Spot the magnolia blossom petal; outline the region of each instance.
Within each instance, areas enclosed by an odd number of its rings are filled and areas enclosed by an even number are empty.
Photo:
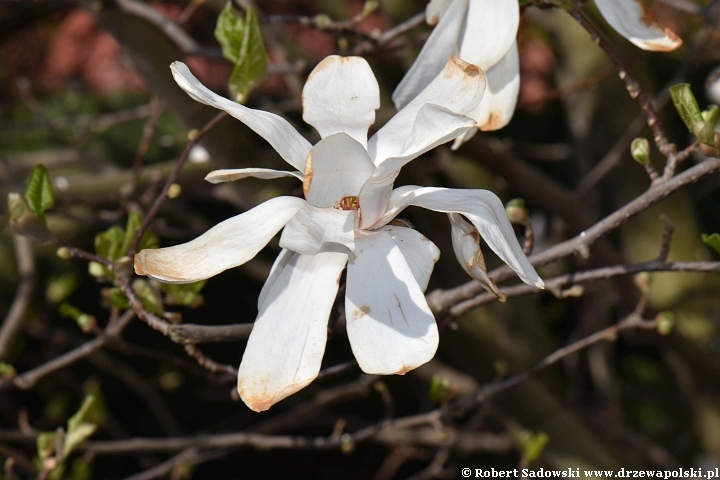
[[[501,129],[509,123],[514,113],[517,101],[520,85],[519,61],[517,43],[515,42],[502,59],[485,72],[487,83],[487,87],[482,100],[478,106],[466,115],[476,120],[478,129],[484,131],[491,131]]]
[[[277,257],[272,266],[267,279],[260,292],[257,303],[259,311],[262,307],[272,286],[280,275],[285,267],[295,254],[296,253],[286,249],[282,249],[280,253]]]
[[[303,186],[307,202],[316,207],[336,207],[345,197],[357,197],[363,185],[372,173],[375,167],[366,150],[360,143],[345,133],[338,133],[323,139],[312,148],[307,159]]]
[[[440,212],[461,214],[469,220],[494,252],[515,271],[523,282],[544,289],[544,284],[523,252],[518,242],[501,201],[494,193],[484,190],[462,190],[431,187],[415,187],[407,186],[392,192],[387,213],[376,223],[381,224],[388,222],[408,206],[413,205]]]
[[[402,252],[389,233],[381,231],[374,235],[357,238],[355,258],[350,260],[348,266],[345,304],[348,336],[353,353],[363,371],[372,374],[404,374],[432,359],[438,347],[438,330],[435,320]]]
[[[333,55],[327,57],[317,65],[308,78],[303,91],[303,120],[317,129],[323,139],[338,132],[345,132],[366,148],[368,128],[375,122],[375,110],[380,107],[380,96],[378,83],[367,61],[360,57],[342,57]]]
[[[291,126],[286,120],[279,116],[265,111],[251,109],[214,93],[206,87],[193,75],[185,64],[181,62],[173,62],[170,67],[175,80],[186,93],[198,102],[223,110],[239,120],[266,140],[281,156],[288,163],[300,171],[304,171],[305,159],[311,147],[310,143]]]
[[[393,225],[384,227],[378,230],[390,233],[392,239],[399,248],[410,268],[416,281],[423,293],[426,289],[435,264],[440,259],[440,251],[436,245],[419,232],[411,228]]]
[[[294,253],[272,284],[261,306],[239,368],[237,388],[241,398],[253,411],[264,411],[274,404],[308,385],[318,374],[327,339],[327,323],[338,289],[339,279],[347,261],[347,255],[339,253],[322,253],[308,256]]]
[[[292,197],[277,197],[261,204],[251,210],[221,222],[196,239],[186,243],[167,248],[142,250],[135,257],[135,270],[137,274],[148,276],[167,283],[188,283],[209,278],[225,270],[242,264],[253,258],[270,240],[306,203],[303,199]]]
[[[448,214],[451,224],[451,232],[453,248],[458,261],[467,274],[476,280],[490,293],[503,302],[506,300],[506,295],[501,292],[493,280],[488,276],[482,252],[479,243],[479,234],[476,228],[472,225],[468,223],[458,214],[454,213]]]
[[[485,72],[502,59],[515,42],[519,24],[519,5],[517,0],[471,0],[469,4],[463,37],[460,42],[460,49],[458,57],[477,66]]]
[[[463,61],[453,56],[446,64],[444,68],[424,90],[380,129],[368,142],[368,151],[375,164],[379,165],[389,158],[398,157],[411,148],[408,139],[414,130],[419,111],[427,104],[432,104],[440,106],[454,113],[463,115],[472,110],[479,104],[485,89],[485,75],[476,66]],[[441,137],[443,132],[427,132],[428,138],[424,139],[427,143],[432,143],[437,139]]]
[[[212,171],[205,178],[205,180],[214,184],[233,181],[251,177],[262,179],[273,179],[291,176],[303,181],[303,174],[296,171],[280,171],[271,169],[259,168],[245,168],[243,169],[224,169]]]
[[[448,0],[435,1],[429,3],[426,10],[426,18],[429,24],[438,23],[424,44],[415,61],[393,93],[392,99],[398,111],[403,108],[434,80],[437,75],[445,66],[452,55],[457,55],[461,29],[467,9],[468,0],[453,0],[448,6]],[[442,19],[438,22],[440,9],[448,8],[442,15]]]
[[[434,25],[438,23],[438,22],[448,10],[453,0],[430,0],[426,8],[425,14],[426,18],[426,22],[430,25]],[[461,0],[466,4],[467,4],[467,0]]]
[[[359,198],[362,214],[361,219],[362,225],[366,227],[374,224],[384,212],[387,206],[393,184],[403,166],[418,156],[430,150],[435,147],[474,129],[475,121],[465,116],[456,114],[441,106],[430,104],[426,104],[420,109],[414,122],[412,132],[405,142],[405,146],[399,156],[387,159],[376,168],[363,186]]]
[[[344,210],[329,208],[319,208],[306,204],[286,225],[279,242],[281,248],[285,248],[303,254],[311,255],[321,251],[338,251],[347,253],[346,247],[352,253],[355,249],[355,236],[356,210]]]
[[[595,0],[596,5],[607,22],[621,35],[640,48],[645,50],[665,52],[675,50],[682,44],[682,40],[671,30],[659,24],[640,0]]]

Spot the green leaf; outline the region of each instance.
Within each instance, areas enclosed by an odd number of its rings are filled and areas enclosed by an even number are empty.
[[[704,122],[699,106],[691,89],[690,84],[682,83],[673,86],[669,89],[673,102],[678,113],[690,132],[694,132],[697,125]]]
[[[51,277],[46,287],[45,296],[47,301],[52,304],[57,304],[68,298],[77,288],[79,284],[79,280],[78,275],[73,272],[65,272]]]
[[[97,254],[112,261],[118,260],[121,256],[121,250],[124,238],[124,233],[123,229],[117,226],[113,226],[107,230],[96,235],[95,240],[95,250]]]
[[[67,478],[70,480],[91,480],[93,472],[92,464],[92,460],[81,456],[74,460],[72,464]]]
[[[97,323],[95,317],[86,313],[75,307],[67,302],[64,302],[59,305],[59,312],[61,316],[74,320],[84,333],[91,333],[97,331]]]
[[[15,367],[12,365],[4,362],[0,362],[0,379],[9,380],[15,377],[17,373]]]
[[[43,459],[47,458],[53,454],[55,446],[54,443],[58,432],[44,432],[39,434],[36,440],[36,445],[39,458]]]
[[[131,308],[130,302],[119,287],[114,287],[107,290],[109,295],[109,300],[113,307],[123,310]]]
[[[262,38],[262,34],[257,13],[251,8],[246,8],[244,18],[236,15],[229,1],[219,15],[215,31],[215,36],[221,46],[224,56],[235,64],[228,86],[233,96],[240,102],[244,101],[253,82],[263,75],[267,66],[268,56]]]
[[[95,399],[92,395],[85,396],[85,398],[79,410],[68,420],[62,456],[65,458],[90,437],[94,433],[97,428],[96,424],[89,421]]]
[[[29,206],[38,217],[44,220],[44,212],[48,209],[54,206],[55,200],[49,175],[46,168],[42,164],[38,164],[32,171],[25,193],[25,198]]]
[[[548,435],[543,432],[535,433],[528,430],[523,430],[520,434],[520,441],[522,452],[522,460],[527,464],[531,463],[538,459],[549,441]]]
[[[433,375],[430,380],[430,384],[429,395],[432,401],[440,403],[451,399],[457,395],[457,393],[453,387],[449,379],[441,377],[437,375]]]
[[[704,243],[713,249],[720,255],[720,233],[714,233],[712,234],[701,234],[701,238]]]
[[[161,299],[157,295],[155,290],[150,286],[148,282],[142,279],[137,279],[132,283],[132,288],[141,301],[143,305],[148,311],[157,315],[162,315],[163,312]]]
[[[199,293],[207,281],[205,280],[200,281],[186,284],[169,284],[161,283],[160,286],[161,291],[166,294],[165,299],[165,303],[169,305],[181,305],[193,308],[201,306],[204,301],[203,296]]]

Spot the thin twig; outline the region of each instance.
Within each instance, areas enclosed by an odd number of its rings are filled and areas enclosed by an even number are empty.
[[[619,276],[631,275],[642,272],[659,271],[671,271],[714,272],[720,272],[720,262],[677,262],[667,263],[659,259],[634,265],[618,265],[562,275],[545,280],[546,289],[551,291],[587,282]],[[496,301],[497,298],[486,293],[482,293],[472,298],[457,303],[448,308],[448,314],[453,317],[460,317],[469,311],[482,305]],[[501,292],[508,297],[514,297],[538,293],[537,288],[523,284],[502,288]]]
[[[128,256],[132,257],[136,252],[142,237],[164,202],[167,198],[170,187],[174,183],[187,159],[192,148],[216,125],[228,115],[223,110],[207,123],[188,143],[180,158],[178,160],[173,170],[168,177],[164,186],[160,194],[146,215],[141,225],[136,234],[131,247],[128,252]]]
[[[630,96],[636,100],[647,119],[647,123],[653,133],[655,143],[660,151],[667,159],[677,152],[675,146],[669,142],[651,100],[642,90],[638,82],[628,73],[627,69],[622,60],[617,54],[610,44],[578,9],[574,8],[569,13],[579,22],[581,26],[587,30],[600,48],[603,49],[617,69],[621,79],[625,84]]]
[[[33,369],[18,376],[12,381],[6,381],[0,382],[0,388],[7,387],[14,385],[21,389],[30,389],[43,377],[56,371],[66,367],[86,357],[99,350],[108,342],[121,333],[124,328],[128,325],[135,315],[132,310],[128,310],[115,322],[109,323],[105,330],[97,337],[64,354],[57,357]]]
[[[146,154],[151,142],[154,131],[162,111],[160,102],[158,96],[153,96],[150,105],[150,115],[145,123],[140,141],[133,164],[132,171],[133,172],[130,191],[133,192],[137,189],[139,182],[142,165]]]
[[[0,329],[0,359],[4,359],[7,355],[9,346],[22,325],[22,321],[25,315],[35,288],[37,280],[35,261],[32,249],[32,242],[27,238],[16,233],[13,237],[18,274],[20,281],[14,299],[7,315],[4,320]]]
[[[540,266],[560,259],[587,248],[600,238],[624,224],[631,218],[646,210],[652,205],[667,197],[682,188],[710,175],[720,171],[720,158],[711,158],[686,170],[665,182],[652,185],[647,191],[578,235],[568,240],[539,253],[532,255],[529,259],[533,265]],[[482,290],[482,286],[473,280],[456,288],[431,292],[427,297],[433,311],[441,311],[475,296]],[[499,283],[513,276],[513,271],[508,267],[499,267],[488,274]]]

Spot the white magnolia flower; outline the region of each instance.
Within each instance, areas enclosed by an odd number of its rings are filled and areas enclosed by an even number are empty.
[[[141,251],[135,258],[135,272],[166,282],[191,282],[207,278],[252,259],[281,228],[281,250],[258,299],[259,311],[239,369],[238,391],[248,407],[259,412],[308,385],[319,373],[327,335],[327,325],[343,271],[347,267],[345,306],[348,339],[362,371],[375,374],[403,374],[432,359],[438,344],[438,329],[423,294],[440,250],[417,231],[392,220],[406,207],[413,205],[451,214],[458,257],[474,277],[494,287],[477,258],[479,236],[530,285],[544,285],[521,250],[499,199],[489,191],[408,186],[391,189],[401,167],[421,154],[470,130],[475,123],[463,115],[477,106],[486,85],[480,69],[453,57],[434,81],[368,141],[367,133],[379,104],[379,87],[367,62],[363,58],[331,56],[322,61],[311,74],[303,90],[303,119],[318,130],[322,139],[314,147],[282,118],[267,112],[250,109],[214,94],[201,84],[181,62],[171,65],[176,82],[194,99],[228,112],[266,139],[295,170],[285,171],[255,168],[212,171],[206,179],[214,183],[252,177],[267,179],[291,175],[302,180],[305,199],[280,196],[223,222],[191,242],[168,248]]]
[[[428,23],[436,26],[420,52],[416,60],[393,94],[393,101],[398,108],[402,108],[424,89],[443,67],[448,57],[455,55],[469,63],[476,65],[486,73],[487,89],[481,103],[467,115],[476,120],[478,129],[485,131],[497,130],[508,124],[515,110],[520,85],[518,51],[516,38],[519,24],[519,8],[517,0],[431,0],[426,9],[426,18]],[[634,44],[646,50],[669,51],[679,47],[682,42],[672,31],[659,25],[639,0],[595,0],[597,7],[611,26]],[[472,129],[465,137],[457,139],[455,148],[477,131]]]

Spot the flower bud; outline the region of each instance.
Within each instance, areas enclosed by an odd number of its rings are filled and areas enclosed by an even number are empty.
[[[642,137],[638,137],[633,140],[630,148],[633,159],[640,164],[644,166],[649,165],[650,161],[650,148],[648,140]]]

